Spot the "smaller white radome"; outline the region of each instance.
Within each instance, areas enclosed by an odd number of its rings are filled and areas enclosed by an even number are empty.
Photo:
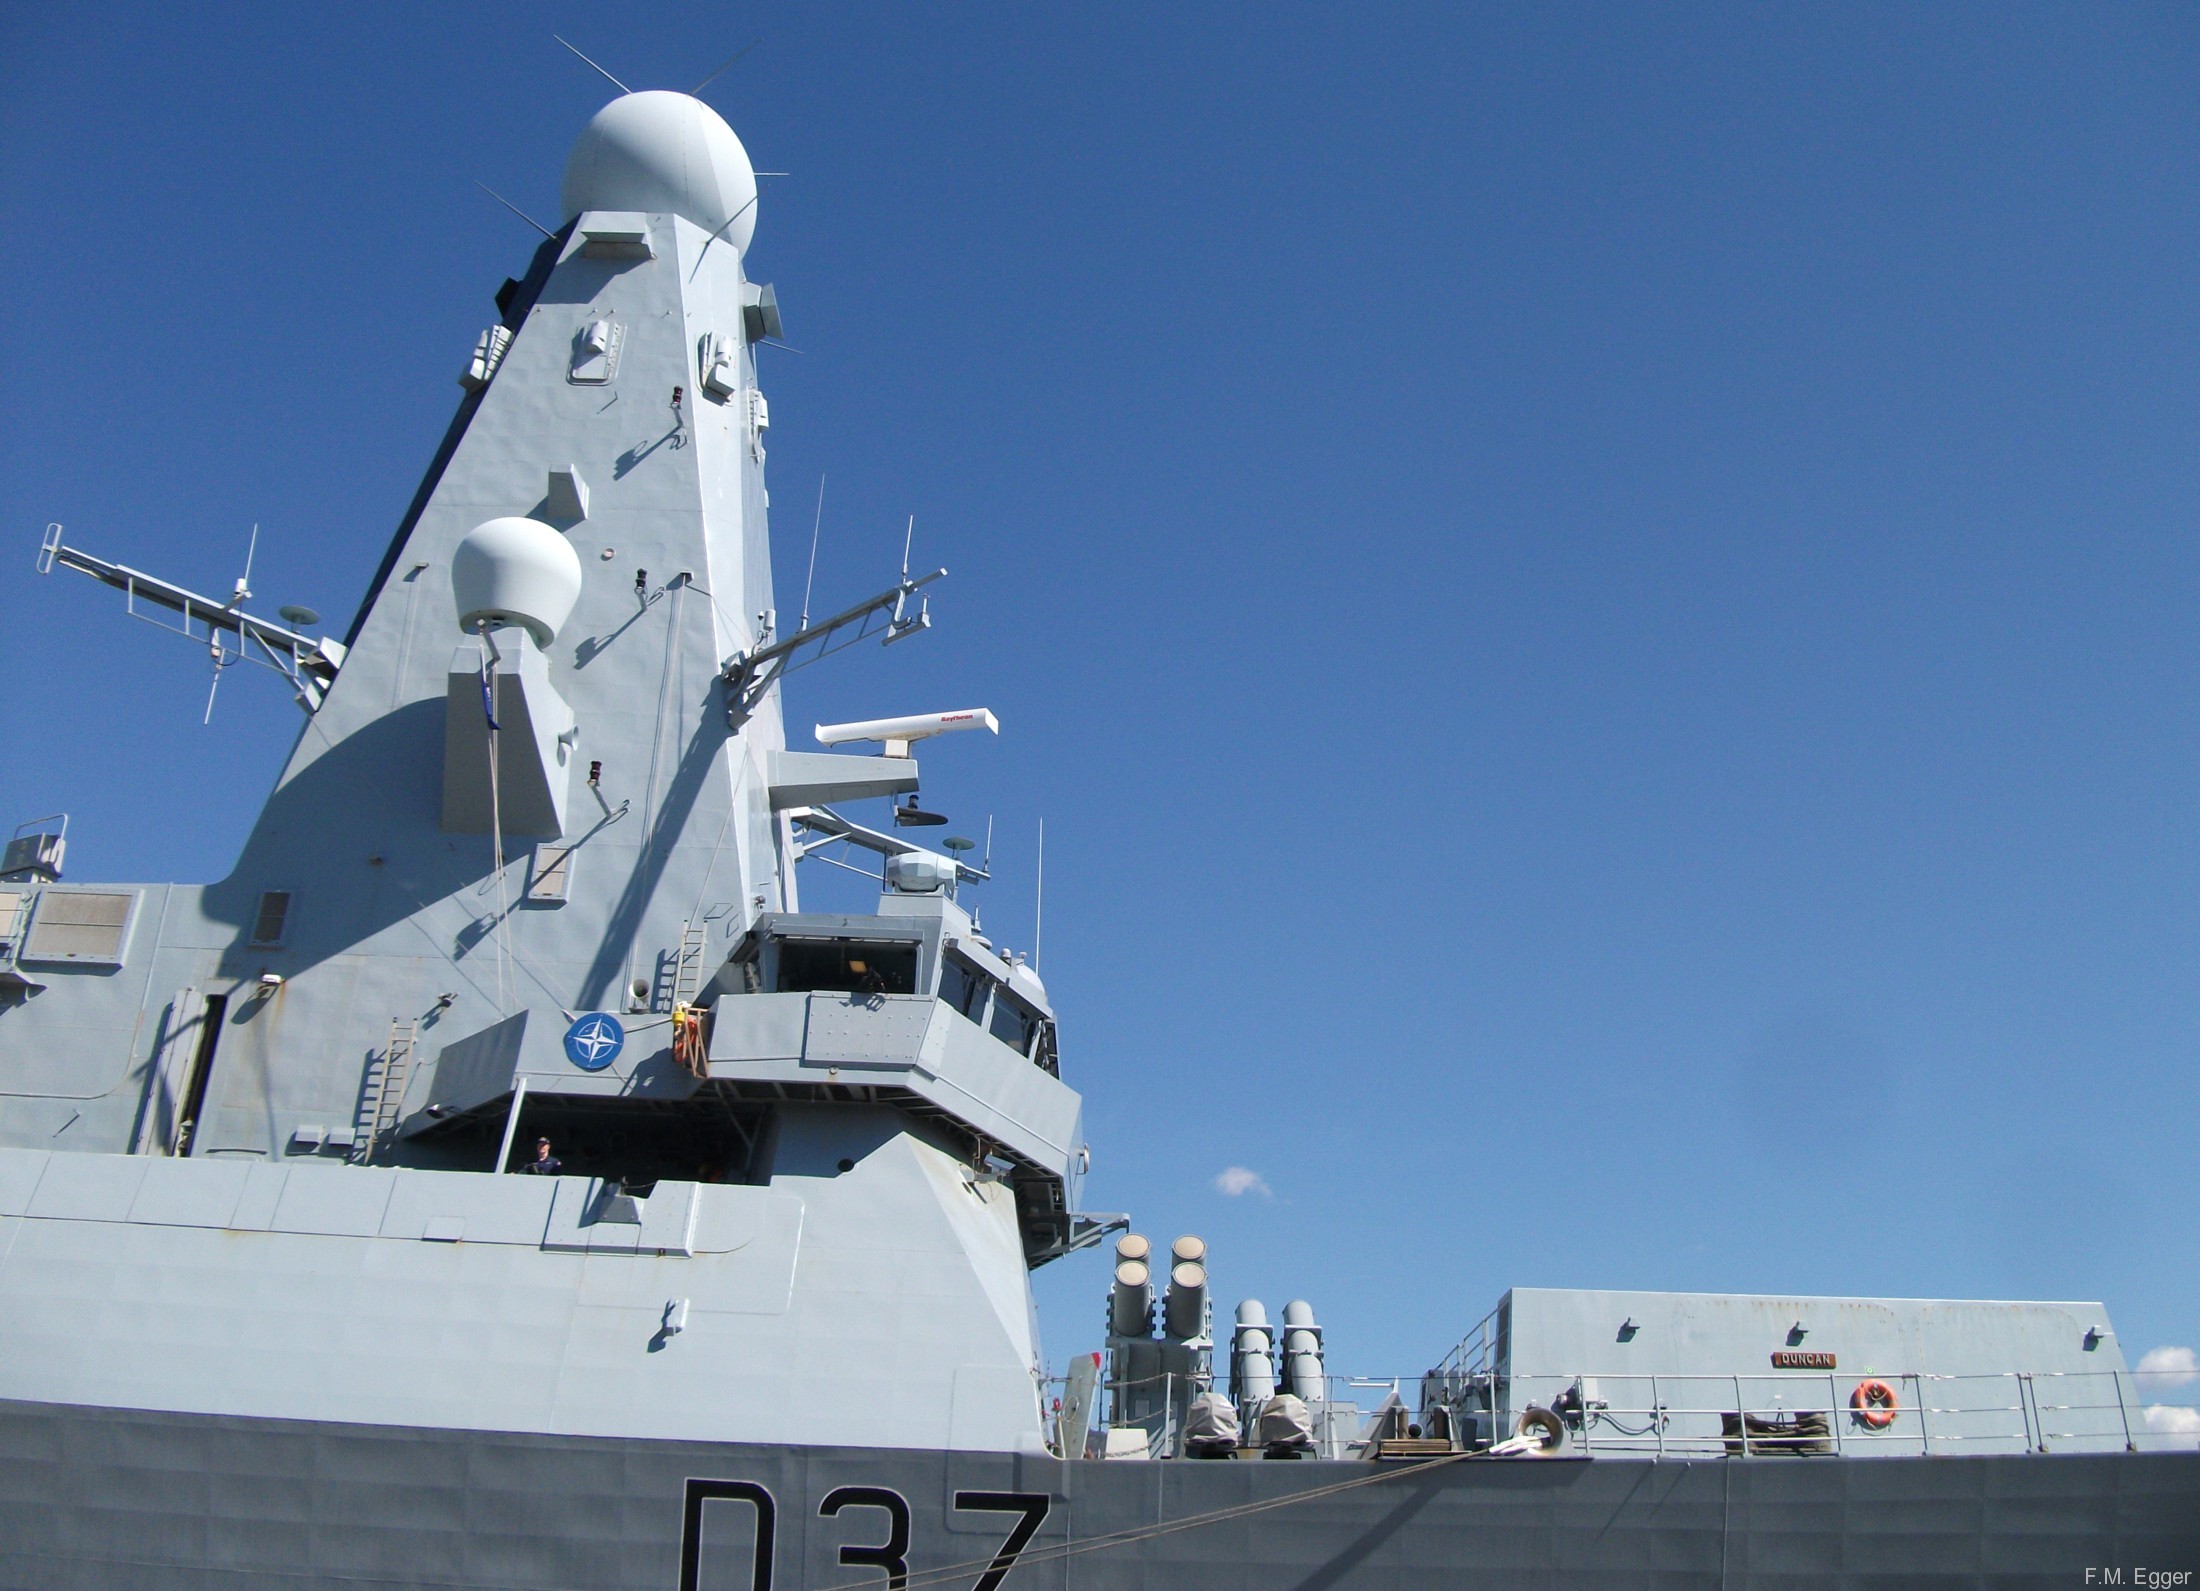
[[[451,564],[452,591],[461,629],[472,634],[483,621],[493,627],[515,623],[527,629],[539,646],[547,648],[571,613],[580,593],[584,571],[578,556],[563,536],[541,521],[515,516],[492,519],[476,527],[457,545]]]
[[[677,92],[654,90],[628,94],[607,104],[587,125],[573,147],[563,178],[562,206],[568,220],[590,210],[677,214],[745,251],[755,227],[757,190],[753,167],[741,141],[717,113],[701,101]]]

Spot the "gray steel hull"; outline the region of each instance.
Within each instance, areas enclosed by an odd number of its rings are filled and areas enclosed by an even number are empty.
[[[972,1586],[1024,1520],[1044,1514],[1002,1584],[1011,1588],[1559,1586],[2145,1585],[2137,1570],[2200,1570],[2200,1454],[2083,1454],[1863,1460],[1461,1461],[1220,1521],[1063,1556],[1061,1547],[1368,1477],[1368,1465],[1313,1463],[1063,1463],[1044,1457],[875,1449],[710,1444],[316,1423],[0,1402],[0,1580],[10,1587],[141,1588],[307,1585],[551,1588],[812,1587],[883,1583],[905,1507],[907,1569],[918,1584],[953,1564],[971,1567],[945,1584]],[[756,1521],[770,1511],[769,1566],[757,1562]]]

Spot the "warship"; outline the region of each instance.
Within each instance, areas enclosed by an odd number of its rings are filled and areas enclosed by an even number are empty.
[[[788,672],[865,637],[892,644],[926,628],[936,571],[910,571],[846,612],[788,623],[773,592],[765,474],[770,418],[755,351],[782,333],[777,292],[745,274],[758,182],[736,133],[695,97],[640,91],[615,98],[582,131],[564,172],[562,213],[462,361],[459,406],[347,630],[190,591],[47,528],[37,568],[86,574],[226,659],[264,663],[297,696],[304,727],[229,876],[213,884],[83,882],[67,871],[65,818],[21,824],[0,876],[0,1584],[43,1587],[426,1586],[467,1588],[1721,1586],[2188,1584],[2200,1561],[2200,1454],[2151,1450],[2125,1360],[2101,1305],[1512,1289],[1481,1321],[1430,1322],[1427,1373],[1376,1385],[1336,1372],[1312,1301],[1215,1307],[1226,1257],[1082,1207],[1088,1160],[1075,1058],[1035,966],[987,938],[966,897],[989,873],[967,844],[922,845],[921,742],[1002,727],[981,707],[817,727],[815,750],[787,743]],[[1084,1248],[1108,1254],[1092,1335],[1055,1375],[1038,1336],[1031,1271]],[[805,911],[796,885],[804,857],[876,870],[875,910]]]

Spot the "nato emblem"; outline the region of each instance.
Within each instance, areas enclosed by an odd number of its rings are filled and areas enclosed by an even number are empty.
[[[564,1035],[564,1048],[569,1060],[576,1066],[588,1072],[602,1071],[610,1066],[623,1048],[625,1036],[622,1026],[612,1015],[598,1012],[584,1015],[572,1023]]]

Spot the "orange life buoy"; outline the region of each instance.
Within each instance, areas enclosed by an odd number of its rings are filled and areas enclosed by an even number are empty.
[[[1862,1423],[1874,1429],[1884,1429],[1893,1423],[1900,1405],[1894,1388],[1885,1381],[1874,1378],[1861,1381],[1853,1391],[1849,1405]]]

